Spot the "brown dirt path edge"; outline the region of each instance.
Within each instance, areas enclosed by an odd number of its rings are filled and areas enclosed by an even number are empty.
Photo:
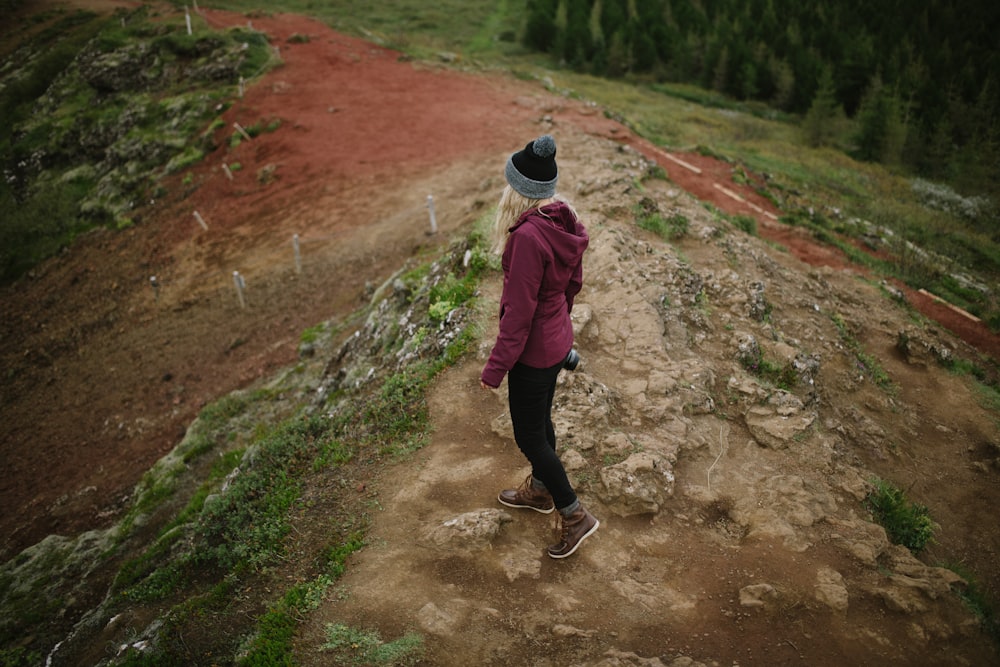
[[[0,356],[7,380],[0,391],[4,472],[0,495],[5,511],[0,519],[0,557],[8,557],[52,533],[69,534],[108,525],[120,516],[140,475],[180,440],[187,425],[205,404],[294,362],[300,331],[318,322],[346,315],[364,301],[367,284],[384,278],[411,257],[443,242],[477,216],[480,209],[450,204],[474,189],[490,204],[501,187],[498,164],[528,140],[563,123],[631,145],[661,162],[677,185],[729,212],[754,214],[711,184],[717,181],[766,210],[774,210],[752,190],[732,183],[728,165],[697,154],[679,156],[704,170],[698,180],[654,155],[658,150],[584,104],[546,94],[535,85],[499,76],[462,73],[401,59],[399,53],[339,34],[305,17],[276,15],[252,19],[280,49],[285,64],[248,89],[247,95],[224,114],[227,137],[235,121],[245,126],[278,118],[280,127],[230,151],[223,146],[192,171],[197,188],[185,188],[179,176],[167,183],[168,197],[143,210],[141,223],[120,233],[97,231],[0,294]],[[761,236],[774,237],[805,262],[840,267],[844,259],[777,224],[761,224]],[[438,216],[442,232],[436,239],[426,236],[425,196],[439,191]],[[300,277],[291,271],[289,239],[302,234],[308,266]],[[250,309],[239,308],[232,290],[232,271],[238,269],[250,280]],[[973,327],[966,340],[987,354],[997,355],[997,338]],[[205,20],[217,27],[246,23],[246,16],[207,10]],[[243,167],[231,182],[220,165],[238,161]],[[961,330],[951,310],[938,312],[943,325]],[[163,286],[155,300],[148,279],[158,275]],[[197,209],[210,224],[202,232],[191,214]],[[293,34],[309,35],[308,43],[289,43]],[[257,175],[269,172],[274,178],[263,183]]]

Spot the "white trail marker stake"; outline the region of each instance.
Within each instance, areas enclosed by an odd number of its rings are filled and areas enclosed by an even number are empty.
[[[298,234],[293,234],[293,244],[295,263],[296,273],[301,274],[302,270],[301,254],[300,249],[300,242]]]
[[[246,308],[246,301],[244,292],[245,290],[245,281],[238,271],[234,271],[233,274],[234,283],[241,308]]]
[[[239,80],[238,89],[239,98],[243,98],[245,90],[245,81],[243,76],[240,76]]]
[[[232,181],[233,179],[233,175],[231,170],[229,166],[225,163],[224,164],[223,162],[222,167],[226,176],[227,176],[228,180]]]
[[[435,212],[433,199],[432,195],[427,195],[427,206],[429,210],[430,221],[430,225],[431,229],[430,234],[432,235],[437,233],[437,224]]]
[[[193,215],[198,222],[201,227],[206,231],[208,230],[208,226],[198,211],[193,211]]]
[[[154,294],[154,301],[158,302],[159,292],[159,283],[156,276],[151,276],[149,280]]]
[[[188,35],[192,35],[192,25],[191,16],[188,8],[185,4],[185,13],[187,33]]]
[[[248,141],[252,141],[252,138],[240,124],[234,121],[233,125],[236,130]]]

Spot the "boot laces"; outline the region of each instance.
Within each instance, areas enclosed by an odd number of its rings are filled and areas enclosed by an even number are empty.
[[[534,490],[532,482],[532,474],[529,473],[525,480],[522,484],[519,490],[523,495],[528,495],[533,494]]]

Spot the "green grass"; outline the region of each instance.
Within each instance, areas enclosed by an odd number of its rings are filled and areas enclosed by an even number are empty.
[[[738,229],[752,236],[757,236],[757,221],[753,217],[745,215],[736,215],[734,216],[726,216],[729,221]]]
[[[320,605],[328,589],[345,571],[345,561],[349,555],[364,547],[363,537],[357,533],[347,537],[344,543],[328,550],[326,571],[309,581],[292,586],[280,600],[257,620],[257,629],[243,657],[237,661],[238,665],[249,667],[269,667],[273,665],[294,664],[291,658],[292,643],[300,618]]]
[[[839,313],[833,313],[830,317],[838,331],[839,336],[853,359],[855,368],[858,372],[884,391],[892,395],[896,394],[898,390],[895,384],[876,358],[864,350],[860,343],[851,331],[847,323]]]
[[[423,649],[423,638],[413,632],[390,642],[384,642],[376,631],[356,629],[342,624],[327,624],[326,629],[326,642],[319,648],[337,659],[337,664],[349,665],[388,666],[418,665]]]
[[[793,391],[797,385],[799,380],[798,373],[791,363],[779,364],[765,358],[759,348],[755,348],[753,352],[749,352],[740,355],[739,360],[744,369],[756,377],[780,389],[787,391]]]
[[[243,59],[235,67],[243,77],[254,77],[275,61],[266,37],[249,29],[213,31],[206,27],[188,36],[181,20],[158,17],[155,26],[143,8],[128,13],[125,28],[117,16],[102,18],[86,13],[73,14],[27,42],[24,67],[5,77],[5,85],[0,92],[0,162],[15,166],[11,177],[0,180],[0,206],[6,211],[5,224],[0,225],[0,282],[9,283],[71,243],[81,234],[97,226],[126,227],[133,223],[135,204],[157,190],[157,179],[163,174],[183,171],[215,148],[211,134],[204,131],[235,96],[236,87],[212,81],[166,76],[172,63],[195,70],[215,48]],[[144,48],[148,52],[141,85],[120,87],[113,76],[86,79],[75,65],[75,58],[90,43],[103,54],[125,53],[134,58]],[[262,121],[259,133],[276,129],[275,121]],[[44,101],[46,113],[37,113],[38,101]]]
[[[904,492],[890,482],[875,477],[871,481],[873,488],[864,499],[864,506],[871,514],[874,520],[885,528],[889,538],[893,543],[903,545],[916,554],[923,550],[932,540],[937,526],[931,518],[927,507],[908,500]]]
[[[683,237],[688,233],[689,227],[689,221],[683,214],[674,214],[666,217],[658,213],[649,213],[647,214],[641,214],[636,217],[636,223],[640,228],[650,231],[664,239],[669,241],[678,239]]]
[[[446,277],[431,288],[430,299],[430,316],[433,321],[440,322],[444,321],[452,311],[466,303],[474,296],[477,283],[475,272],[468,272],[462,279],[457,278],[453,273],[449,273]]]
[[[219,454],[206,476],[142,551],[122,564],[112,587],[112,604],[121,609],[138,604],[160,608],[168,620],[153,653],[126,650],[125,665],[183,665],[180,637],[199,619],[212,618],[238,626],[244,639],[235,661],[241,665],[293,664],[292,642],[303,618],[320,604],[330,587],[344,573],[349,555],[363,547],[367,518],[335,490],[330,501],[344,513],[329,530],[332,535],[320,551],[292,566],[312,573],[281,591],[249,625],[244,617],[230,618],[237,591],[255,587],[288,563],[292,525],[314,509],[303,493],[315,480],[326,480],[336,490],[346,477],[377,473],[383,463],[401,459],[427,442],[429,423],[426,392],[436,374],[468,352],[478,339],[474,325],[466,324],[432,357],[415,360],[359,389],[340,393],[315,414],[306,409],[274,425],[254,420],[262,414],[275,414],[268,402],[284,394],[279,388],[240,393],[203,409],[180,456],[186,466],[196,464],[214,451]],[[473,232],[467,244],[456,244],[446,259],[407,274],[416,297],[398,304],[417,324],[413,336],[435,324],[429,311],[434,298],[472,299],[481,272],[493,268],[480,244],[482,236]],[[369,661],[363,664],[409,664],[420,655],[422,640],[413,634],[386,643],[366,632],[356,631],[346,655],[337,648],[323,649],[339,658]],[[168,467],[149,481],[143,512],[163,512],[179,488],[177,473]],[[394,348],[378,352],[395,359]],[[467,269],[463,260],[467,248],[471,250]],[[390,311],[387,322],[399,316]]]
[[[317,449],[317,441],[329,437],[326,420],[318,417],[292,419],[276,427],[252,445],[241,464],[240,474],[232,479],[226,493],[216,496],[214,501],[205,505],[200,518],[197,535],[204,547],[199,551],[199,558],[228,570],[244,568],[258,570],[272,561],[282,550],[285,536],[289,529],[287,514],[302,490],[301,473],[311,461]]]
[[[946,267],[910,253],[893,262],[876,259],[840,236],[858,238],[864,227],[851,223],[860,219],[893,231],[896,245],[889,245],[882,250],[898,251],[903,239],[954,260],[957,267],[970,272],[995,289],[1000,275],[1000,239],[992,238],[987,231],[996,229],[997,206],[972,220],[954,211],[926,206],[905,174],[897,174],[879,165],[856,162],[843,152],[830,148],[814,149],[804,146],[797,119],[761,111],[760,107],[722,99],[717,94],[688,86],[672,84],[638,85],[623,81],[610,81],[562,70],[553,70],[539,62],[524,59],[521,66],[534,78],[548,77],[556,90],[568,91],[571,96],[594,101],[653,143],[675,150],[706,151],[733,164],[735,180],[746,180],[746,171],[768,175],[766,195],[784,211],[788,223],[803,224],[810,219],[818,240],[838,247],[856,262],[883,276],[898,277],[915,289],[926,288],[984,319],[995,329],[1000,328],[1000,308],[991,294],[953,288]]]
[[[336,29],[375,40],[387,46],[430,57],[442,51],[488,54],[504,50],[521,51],[515,40],[510,42],[510,35],[517,32],[524,6],[523,0],[507,0],[493,3],[462,0],[443,0],[431,3],[420,0],[382,0],[378,2],[360,3],[349,0],[326,0],[321,3],[310,0],[284,0],[277,4],[268,6],[268,11],[300,13],[314,17]],[[260,11],[261,4],[255,0],[216,0],[202,5],[242,12]]]
[[[978,618],[984,631],[996,644],[1000,647],[1000,618],[997,614],[995,603],[981,585],[976,576],[961,565],[945,564],[944,566],[962,577],[966,581],[966,586],[953,589],[962,600],[970,611]]]

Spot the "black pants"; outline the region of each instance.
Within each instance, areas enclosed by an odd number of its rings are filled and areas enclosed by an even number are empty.
[[[561,361],[558,365],[545,369],[537,369],[518,363],[508,372],[509,407],[512,420],[515,440],[519,448],[532,466],[532,476],[543,482],[553,497],[557,509],[568,507],[578,500],[556,451],[556,437],[551,418],[551,413],[557,377],[563,366]]]

